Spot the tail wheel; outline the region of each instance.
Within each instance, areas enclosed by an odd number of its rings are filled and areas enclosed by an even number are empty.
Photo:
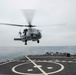
[[[38,43],[41,41],[37,40],[37,44]]]

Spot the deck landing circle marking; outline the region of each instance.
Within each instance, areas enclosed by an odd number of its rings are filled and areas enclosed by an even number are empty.
[[[39,74],[23,73],[23,72],[20,72],[15,70],[18,66],[24,65],[24,64],[29,64],[30,62],[27,63],[21,63],[21,64],[19,64],[13,67],[12,70],[13,72],[17,74],[21,74],[22,75],[23,74],[24,75],[24,74],[28,74],[28,75],[42,75],[42,73],[39,73]],[[64,69],[64,66],[62,64],[59,63],[56,63],[56,62],[49,62],[49,63],[53,63],[60,66],[61,68],[55,71],[52,72],[50,72],[46,74],[55,74],[55,73],[61,72]],[[42,63],[43,63],[43,60]],[[47,62],[48,63],[48,62]]]

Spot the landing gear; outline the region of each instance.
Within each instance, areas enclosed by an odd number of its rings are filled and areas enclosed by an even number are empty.
[[[27,45],[27,42],[25,42],[25,45]]]
[[[37,44],[38,43],[41,41],[37,40]]]
[[[27,45],[27,40],[25,40],[25,45]]]

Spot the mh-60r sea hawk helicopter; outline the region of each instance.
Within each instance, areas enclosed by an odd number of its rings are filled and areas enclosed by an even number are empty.
[[[19,38],[14,38],[14,40],[22,41],[26,43],[24,44],[27,45],[27,41],[37,41],[37,43],[41,42],[38,40],[41,39],[42,36],[40,30],[39,30],[33,27],[37,27],[36,26],[31,24],[32,19],[34,12],[32,10],[32,12],[29,10],[27,11],[25,11],[25,15],[27,19],[28,23],[28,25],[22,25],[14,24],[4,23],[0,23],[2,25],[7,25],[14,26],[25,27],[29,27],[27,29],[25,28],[22,33],[21,31],[19,32],[20,36]],[[33,14],[30,14],[29,15],[29,11],[31,13]],[[32,15],[32,17],[30,16]]]

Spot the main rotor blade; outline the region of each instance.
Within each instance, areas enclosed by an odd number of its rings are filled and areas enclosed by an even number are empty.
[[[28,10],[23,10],[23,13],[25,17],[26,18],[29,25],[31,25],[31,23],[33,19],[35,12],[35,10],[30,9]]]
[[[62,23],[64,24],[48,24],[36,25],[38,27],[43,27],[54,26],[64,26],[68,24],[66,23]]]
[[[22,25],[16,24],[4,23],[0,23],[2,25],[6,25],[15,26],[24,27],[28,27],[28,25]]]

